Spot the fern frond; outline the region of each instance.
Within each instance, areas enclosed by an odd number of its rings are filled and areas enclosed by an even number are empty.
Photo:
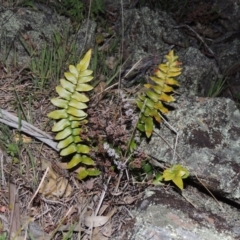
[[[82,179],[88,176],[96,176],[100,174],[100,171],[94,168],[87,168],[84,166],[94,166],[95,164],[93,160],[88,155],[90,151],[90,147],[84,144],[80,136],[82,130],[81,126],[87,123],[87,113],[83,110],[87,108],[87,103],[89,99],[86,95],[79,92],[86,92],[91,90],[94,88],[87,83],[94,79],[92,75],[93,71],[87,69],[89,65],[91,57],[91,48],[76,66],[70,65],[69,68],[69,72],[64,73],[65,78],[60,79],[60,85],[55,88],[60,97],[51,99],[52,104],[57,107],[61,108],[60,110],[56,110],[49,113],[47,117],[58,120],[52,128],[52,132],[57,132],[55,139],[59,141],[57,147],[61,150],[59,155],[63,156],[74,155],[68,164],[69,169],[79,166],[78,173],[78,178]]]
[[[179,86],[179,82],[173,78],[181,74],[182,67],[181,69],[179,66],[181,63],[177,60],[179,56],[175,56],[173,50],[166,56],[167,62],[163,64],[159,64],[155,72],[155,76],[151,76],[150,79],[156,84],[146,84],[143,86],[147,89],[137,97],[136,103],[141,112],[138,124],[138,129],[143,132],[145,132],[146,136],[149,137],[152,135],[153,127],[153,117],[157,122],[161,122],[161,117],[160,112],[164,114],[170,111],[164,106],[163,102],[169,103],[175,101],[175,99],[171,94],[174,90],[173,86]]]

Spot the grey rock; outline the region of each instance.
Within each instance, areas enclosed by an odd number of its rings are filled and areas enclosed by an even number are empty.
[[[59,33],[63,35],[67,32],[76,43],[76,54],[80,54],[87,49],[93,46],[94,42],[94,34],[96,23],[90,21],[85,23],[82,28],[80,28],[76,35],[72,35],[73,31],[70,20],[53,12],[47,11],[38,11],[33,9],[19,8],[11,10],[2,9],[0,16],[1,29],[0,30],[0,39],[1,43],[0,48],[0,60],[8,64],[12,63],[14,60],[18,65],[23,65],[29,63],[30,55],[35,52],[39,53],[45,44],[51,43],[55,33]]]
[[[131,54],[131,62],[136,63],[139,59],[150,55],[153,56],[164,56],[172,46],[163,41],[163,37],[167,42],[177,43],[181,44],[184,40],[184,34],[178,29],[171,28],[177,25],[172,18],[163,11],[152,11],[148,8],[144,7],[146,8],[125,10],[124,13],[124,39],[125,43],[124,50],[127,54]],[[159,62],[155,62],[156,65]],[[121,31],[118,33],[121,34]]]
[[[173,158],[173,150],[166,144],[165,139],[174,148],[176,136],[166,125],[162,124],[160,130],[155,131],[163,137],[161,138],[155,133],[149,143],[144,142],[142,145],[144,151],[160,160],[173,164],[179,163],[188,167],[191,172],[210,182],[205,183],[210,186],[212,190],[220,193],[224,196],[240,203],[240,162],[239,158],[240,150],[240,113],[233,101],[229,99],[219,98],[207,98],[195,97],[189,98],[181,97],[174,105],[176,109],[167,115],[168,121],[178,132],[178,141],[176,147],[176,152],[180,155]]]
[[[239,230],[239,213],[233,208],[227,205],[220,207],[219,205],[212,197],[200,192],[196,192],[193,187],[189,186],[183,191],[183,197],[170,188],[166,189],[162,187],[156,187],[146,190],[146,197],[138,203],[136,208],[132,212],[135,217],[135,224],[133,228],[128,227],[120,238],[116,237],[111,239],[117,240],[124,239],[129,240],[162,239],[181,240],[185,239],[190,240],[209,240],[207,239],[216,240],[224,239],[228,240],[239,239],[240,235]],[[147,196],[149,191],[153,192],[152,196]],[[142,205],[143,201],[145,206]]]
[[[181,86],[178,90],[179,93],[187,97],[190,96],[207,96],[213,78],[218,74],[216,65],[214,60],[209,59],[205,56],[197,49],[193,47],[188,47],[187,49],[183,49],[176,53],[179,57],[180,62],[182,62],[182,68],[183,66],[182,74],[178,78],[179,83],[180,81]]]
[[[29,53],[25,49],[31,49],[36,51],[40,51],[43,46],[43,43],[49,43],[51,40],[55,32],[61,32],[65,31],[70,28],[70,21],[67,19],[56,14],[51,14],[45,13],[23,8],[19,8],[12,10],[6,10],[2,11],[0,17],[1,29],[0,33],[1,45],[0,57],[1,61],[6,61],[7,64],[16,59],[17,63],[21,65],[29,61]]]
[[[140,200],[134,211],[130,212],[135,216],[133,228],[129,222],[129,226],[121,236],[111,239],[127,239],[131,240],[148,239],[227,239],[225,240],[240,239],[240,214],[239,210],[240,202],[240,162],[239,158],[240,152],[240,113],[233,101],[226,98],[209,98],[205,97],[211,84],[211,80],[216,77],[222,77],[215,59],[209,59],[194,47],[179,50],[177,54],[183,65],[183,71],[178,80],[181,86],[178,90],[179,94],[175,103],[170,104],[174,109],[166,117],[168,124],[163,122],[159,127],[155,129],[150,141],[143,141],[140,148],[152,158],[151,163],[156,166],[163,165],[181,164],[189,169],[191,176],[185,183],[185,188],[181,193],[170,187],[166,189],[161,186],[153,188],[149,195],[149,188],[145,193],[145,197]],[[126,25],[125,37],[127,54],[132,54],[133,63],[142,58],[156,54],[158,63],[162,61],[163,56],[170,48],[166,41],[180,43],[184,41],[184,35],[181,30],[173,29],[174,21],[165,13],[159,11],[153,12],[146,8],[138,10],[131,9],[126,11],[124,21]],[[231,52],[229,44],[229,49],[221,49],[232,53],[231,59],[234,59],[234,52],[239,55],[234,46]],[[161,32],[167,35],[165,39],[161,38]],[[173,154],[176,143],[176,155]],[[227,54],[224,61],[228,61]],[[238,43],[235,39],[233,44]],[[233,64],[234,60],[228,64]]]

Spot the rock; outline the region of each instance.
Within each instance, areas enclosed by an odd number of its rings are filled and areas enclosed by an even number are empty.
[[[166,117],[168,124],[163,122],[155,131],[150,141],[143,141],[140,148],[155,160],[150,160],[152,164],[158,166],[158,161],[164,165],[181,164],[189,169],[191,176],[185,183],[185,189],[180,194],[171,187],[166,189],[161,186],[155,187],[145,192],[145,196],[131,212],[135,218],[135,224],[131,222],[122,235],[113,239],[216,239],[240,239],[239,222],[240,214],[237,209],[240,205],[240,118],[240,113],[233,101],[226,98],[206,98],[213,77],[222,77],[215,59],[209,59],[194,47],[180,48],[176,53],[183,64],[183,73],[177,78],[181,86],[178,90],[181,96],[177,96],[177,101],[171,105],[174,109]],[[160,32],[168,33],[167,38],[169,42],[182,43],[184,35],[182,31],[170,28],[175,23],[167,14],[159,11],[153,12],[146,8],[141,10],[131,9],[125,12],[124,22],[129,23],[126,28],[125,37],[127,43],[126,47],[136,63],[142,57],[156,54],[158,56],[169,49],[169,45],[161,37]],[[176,154],[174,155],[174,148],[176,142]]]
[[[17,64],[22,65],[28,63],[31,55],[35,53],[39,53],[43,47],[45,43],[48,44],[53,42],[53,38],[55,33],[72,36],[70,38],[76,42],[76,54],[80,54],[87,49],[93,46],[94,42],[94,32],[97,24],[91,21],[85,22],[76,34],[77,35],[72,35],[73,31],[70,20],[67,18],[59,15],[49,9],[42,11],[43,5],[40,11],[33,9],[28,9],[19,7],[12,10],[7,10],[3,8],[2,9],[0,17],[0,21],[2,25],[0,32],[0,38],[1,42],[0,49],[0,60],[8,64],[12,63],[13,61],[17,61]],[[86,27],[88,27],[88,31],[86,33]],[[85,36],[87,37],[85,42]]]
[[[239,214],[235,209],[228,205],[220,206],[212,197],[200,192],[195,191],[193,187],[187,187],[183,192],[184,197],[172,189],[171,188],[165,189],[162,187],[156,187],[145,191],[145,197],[137,205],[135,209],[132,213],[135,217],[135,223],[132,227],[130,222],[123,232],[121,237],[114,237],[113,240],[119,240],[123,239],[128,240],[143,240],[147,239],[160,240],[179,239],[196,240],[218,240],[222,239],[227,240],[239,239],[240,235],[238,220],[239,222]]]
[[[167,53],[171,47],[169,44],[169,42],[181,44],[184,40],[184,34],[178,29],[174,29],[171,27],[176,26],[176,24],[173,19],[163,11],[152,11],[147,7],[139,9],[132,9],[124,11],[124,30],[125,28],[124,36],[124,40],[125,44],[124,49],[126,55],[131,54],[131,61],[135,63],[141,58],[148,56],[155,56],[157,61],[157,57],[162,56]],[[164,42],[163,39],[164,38],[168,43]],[[121,34],[121,30],[119,30],[119,34]],[[155,62],[156,65],[159,62]]]
[[[182,63],[183,68],[182,73],[178,78],[178,80],[181,86],[178,90],[179,94],[187,97],[196,96],[204,96],[208,95],[212,80],[217,73],[217,67],[214,60],[208,58],[204,55],[197,49],[193,47],[189,47],[186,49],[182,49],[175,54],[180,57],[178,58]]]
[[[176,148],[177,155],[173,158],[173,150],[166,144],[166,140],[174,149],[174,145],[176,138],[176,134],[164,124],[161,124],[160,130],[155,131],[160,135],[154,134],[148,143],[144,142],[141,147],[150,155],[162,161],[172,164],[179,163],[188,167],[191,173],[196,175],[213,191],[240,204],[240,162],[239,158],[240,152],[240,113],[233,101],[229,99],[219,98],[206,98],[196,97],[188,98],[182,97],[175,103],[176,109],[167,115],[168,123],[176,129],[178,133],[178,140]]]

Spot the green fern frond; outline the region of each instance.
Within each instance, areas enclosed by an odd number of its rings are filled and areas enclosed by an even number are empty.
[[[147,89],[137,97],[136,103],[141,112],[138,124],[138,129],[143,132],[145,132],[146,136],[149,137],[152,135],[153,127],[154,124],[153,121],[154,118],[157,122],[161,122],[161,115],[158,113],[160,112],[164,114],[168,113],[169,110],[163,104],[163,102],[169,103],[175,101],[175,99],[171,94],[174,90],[173,86],[179,86],[179,82],[173,78],[181,74],[182,67],[181,69],[179,66],[181,63],[177,60],[179,56],[175,56],[173,50],[166,56],[167,62],[163,64],[160,64],[155,72],[155,76],[151,76],[150,79],[156,84],[146,84],[143,86]]]
[[[69,68],[69,72],[64,73],[65,78],[60,80],[60,85],[56,87],[56,91],[60,97],[51,99],[52,104],[62,109],[53,111],[48,114],[48,117],[59,121],[55,123],[52,129],[53,132],[57,132],[55,139],[59,141],[57,146],[60,150],[60,155],[63,156],[74,155],[68,164],[69,169],[79,166],[78,173],[78,178],[82,179],[88,176],[96,176],[100,174],[100,171],[94,168],[85,167],[88,166],[94,166],[95,164],[93,160],[88,155],[90,151],[90,147],[84,144],[81,138],[82,125],[87,123],[87,113],[83,110],[87,108],[87,103],[89,99],[86,95],[79,92],[86,92],[92,90],[92,86],[87,83],[94,79],[92,75],[93,71],[87,69],[89,65],[91,56],[91,48],[76,66],[70,65]]]

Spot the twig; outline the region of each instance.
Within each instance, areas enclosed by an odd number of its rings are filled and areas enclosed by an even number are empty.
[[[175,28],[186,28],[195,34],[197,38],[201,41],[206,48],[212,55],[213,56],[215,56],[214,52],[213,52],[205,42],[201,36],[189,26],[185,24],[178,26],[173,27],[175,26],[172,27]]]
[[[18,129],[23,132],[43,142],[55,150],[58,151],[57,144],[53,139],[51,136],[37,128],[27,122],[23,120],[21,120],[20,125],[19,127],[19,118],[8,112],[6,110],[0,109],[0,122],[5,124],[11,127]]]
[[[28,205],[28,209],[29,208],[31,203],[39,191],[39,190],[41,187],[43,183],[43,181],[44,181],[49,170],[49,168],[48,166],[44,174],[38,187],[36,191],[30,201]]]

